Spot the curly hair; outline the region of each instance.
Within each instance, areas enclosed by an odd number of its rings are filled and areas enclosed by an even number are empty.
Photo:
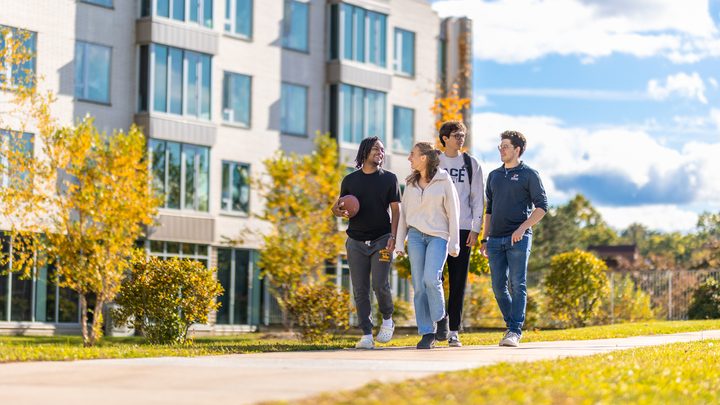
[[[503,132],[500,136],[501,142],[503,138],[504,139],[509,139],[514,148],[520,148],[520,152],[519,156],[523,156],[522,155],[526,149],[526,139],[524,135],[518,131],[508,130]]]
[[[440,160],[439,156],[441,152],[428,142],[419,142],[414,145],[422,155],[427,157],[426,170],[428,180],[432,179],[438,171]],[[406,178],[407,184],[416,186],[421,177],[421,172],[415,170]]]

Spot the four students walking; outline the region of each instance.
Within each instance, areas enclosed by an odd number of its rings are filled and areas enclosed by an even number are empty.
[[[532,241],[532,228],[547,212],[547,197],[538,173],[519,160],[527,147],[524,135],[516,131],[503,131],[498,148],[503,165],[489,174],[485,191],[482,170],[477,160],[462,151],[467,131],[461,121],[447,121],[439,129],[439,139],[445,150],[444,154],[427,142],[417,142],[408,157],[411,173],[406,180],[406,187],[401,199],[396,175],[382,168],[385,148],[376,136],[362,141],[356,159],[356,171],[343,178],[340,196],[353,194],[360,203],[360,210],[349,222],[346,247],[359,325],[364,334],[355,347],[368,350],[374,347],[370,300],[370,285],[375,293],[383,319],[376,340],[383,343],[391,340],[395,326],[392,320],[393,307],[389,278],[393,251],[399,255],[404,255],[406,238],[413,286],[415,313],[420,340],[417,349],[432,349],[437,341],[447,340],[450,347],[462,346],[459,337],[471,248],[477,244],[481,228],[480,252],[488,257],[494,294],[508,329],[500,342],[501,346],[518,346],[522,334],[527,298],[527,267]],[[443,268],[448,263],[449,293],[447,308],[443,286]],[[332,209],[335,216],[349,216],[339,199]]]

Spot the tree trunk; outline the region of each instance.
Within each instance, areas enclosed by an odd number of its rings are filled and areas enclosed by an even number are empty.
[[[83,342],[83,346],[86,347],[92,346],[89,342],[90,338],[88,333],[87,322],[87,302],[85,294],[81,293],[79,295],[80,306],[81,320],[80,318],[81,327]]]
[[[93,322],[92,327],[90,331],[90,338],[88,346],[94,346],[97,341],[102,337],[103,333],[102,329],[103,325],[103,311],[104,301],[98,297],[95,304]]]

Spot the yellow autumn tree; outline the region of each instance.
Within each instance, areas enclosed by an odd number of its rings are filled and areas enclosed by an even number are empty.
[[[95,127],[92,118],[87,117],[73,126],[60,126],[50,112],[55,98],[51,92],[39,92],[34,78],[22,83],[12,83],[13,110],[4,115],[6,119],[1,124],[16,146],[7,148],[0,171],[9,179],[6,187],[0,187],[0,217],[12,244],[12,252],[0,258],[3,263],[12,262],[10,269],[28,278],[40,266],[52,261],[56,269],[56,283],[61,287],[67,287],[79,292],[82,334],[85,346],[93,346],[102,335],[102,307],[116,296],[125,272],[129,269],[134,243],[142,234],[144,227],[152,223],[161,199],[151,186],[151,174],[146,159],[146,140],[141,131],[133,125],[127,132],[101,133]],[[7,49],[17,50],[18,46],[12,39],[5,42],[5,56],[18,57],[22,52],[7,53]],[[94,297],[92,326],[88,328],[88,297]],[[26,62],[21,58],[10,63],[22,64]]]
[[[460,98],[458,87],[457,85],[453,85],[450,91],[442,97],[439,97],[435,99],[431,110],[436,117],[436,130],[437,132],[445,121],[456,120],[465,121],[462,113],[464,109],[470,106],[470,98]],[[444,148],[436,136],[436,148],[444,150]]]
[[[263,218],[272,225],[272,231],[264,236],[264,247],[260,253],[259,265],[282,312],[284,326],[289,329],[307,316],[292,313],[310,309],[301,304],[308,297],[297,297],[304,291],[312,294],[313,290],[303,286],[318,286],[316,293],[328,295],[328,291],[321,289],[326,284],[325,269],[327,262],[335,262],[342,249],[344,238],[338,228],[336,219],[330,214],[330,208],[335,200],[344,171],[339,162],[337,143],[327,135],[318,135],[315,142],[316,148],[312,154],[302,156],[279,151],[275,157],[264,162],[269,177],[258,184],[266,202]],[[347,304],[347,294],[343,293],[329,298],[326,306],[342,306],[343,299]],[[335,316],[342,313],[346,318],[350,308],[336,308]],[[345,320],[335,319],[340,322]]]

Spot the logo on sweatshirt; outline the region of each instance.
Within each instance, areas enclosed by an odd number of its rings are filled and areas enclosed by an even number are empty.
[[[515,175],[514,173],[510,179],[512,181],[519,181],[519,175],[516,173]]]

